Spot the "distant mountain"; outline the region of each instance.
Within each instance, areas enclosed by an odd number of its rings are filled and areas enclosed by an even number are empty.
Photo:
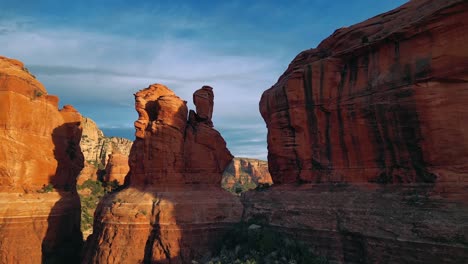
[[[82,151],[85,159],[85,166],[79,176],[78,181],[79,185],[88,179],[97,180],[99,176],[103,176],[110,156],[111,154],[119,155],[119,159],[113,159],[114,165],[125,165],[128,167],[126,160],[122,160],[120,156],[128,157],[133,141],[126,138],[118,137],[106,137],[103,132],[92,119],[83,116],[82,123],[83,130],[80,145]],[[125,177],[126,172],[120,170],[118,178],[123,175]],[[119,183],[123,183],[123,179],[118,179]],[[119,164],[114,164],[118,160]],[[120,164],[121,161],[126,164]]]
[[[266,184],[271,185],[273,182],[270,174],[268,170],[268,162],[266,161],[256,159],[235,157],[225,170],[223,174],[222,187],[227,190],[234,193],[240,193],[252,189],[256,188],[260,184]]]

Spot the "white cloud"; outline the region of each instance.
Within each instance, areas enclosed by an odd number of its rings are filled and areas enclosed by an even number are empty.
[[[240,128],[254,125],[266,142],[266,128],[258,112],[258,104],[262,92],[273,84],[282,70],[277,68],[278,63],[277,59],[258,55],[234,55],[223,54],[213,50],[211,46],[194,40],[183,40],[171,38],[163,38],[157,41],[128,38],[109,34],[100,34],[67,29],[51,30],[44,28],[28,30],[17,27],[0,35],[0,44],[2,55],[22,60],[27,66],[31,65],[32,71],[51,93],[59,96],[63,104],[72,104],[95,120],[99,125],[107,127],[131,127],[136,116],[133,107],[133,93],[153,83],[163,83],[173,90],[193,108],[191,100],[194,91],[204,85],[214,86],[215,96],[215,109],[214,118],[215,126],[230,126]],[[264,149],[247,149],[247,144],[234,146],[235,140],[225,136],[234,155],[266,156],[266,144],[257,146]],[[85,108],[94,104],[101,111],[113,111],[108,114],[88,112]],[[249,141],[250,133],[242,135],[244,142]],[[254,142],[262,141],[256,137]]]

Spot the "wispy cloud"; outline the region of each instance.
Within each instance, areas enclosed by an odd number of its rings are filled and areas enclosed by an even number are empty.
[[[234,155],[241,156],[266,158],[266,128],[258,110],[258,103],[262,92],[273,85],[293,57],[302,50],[313,47],[337,28],[349,25],[405,2],[405,0],[385,1],[360,0],[350,1],[297,0],[293,2],[261,0],[257,1],[183,1],[134,1],[114,0],[111,5],[104,1],[41,1],[25,0],[3,2],[0,11],[0,54],[23,61],[51,93],[59,96],[63,104],[73,104],[83,114],[92,118],[108,132],[132,136],[132,125],[137,116],[133,108],[133,93],[153,83],[163,83],[173,90],[193,108],[191,100],[194,91],[204,85],[212,85],[215,90],[214,125],[221,131]]]
[[[258,103],[261,93],[272,84],[282,69],[277,67],[278,63],[277,59],[263,56],[222,54],[212,51],[201,42],[172,39],[167,39],[158,43],[151,41],[136,41],[118,36],[67,30],[51,30],[39,28],[32,32],[19,30],[6,33],[5,37],[0,37],[0,46],[5,47],[2,52],[6,55],[22,60],[46,87],[49,93],[59,95],[63,104],[73,104],[84,114],[94,119],[100,125],[108,130],[114,128],[131,128],[136,116],[133,106],[133,93],[153,83],[163,83],[172,89],[182,98],[188,101],[190,107],[194,108],[191,101],[192,93],[203,85],[212,85],[215,90],[215,109],[214,118],[215,126],[228,124],[240,128],[245,124],[262,124],[258,129],[266,141],[266,130],[258,111]],[[227,134],[225,138],[235,155],[254,153],[254,149],[244,150],[242,142]],[[259,144],[256,156],[266,156],[265,144]],[[242,137],[248,137],[252,134],[246,130]]]

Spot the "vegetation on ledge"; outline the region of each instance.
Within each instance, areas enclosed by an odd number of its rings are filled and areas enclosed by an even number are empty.
[[[81,230],[84,234],[84,238],[86,239],[86,235],[92,232],[94,217],[94,213],[100,200],[104,195],[113,191],[119,187],[118,183],[116,181],[109,183],[103,183],[99,181],[88,179],[82,185],[78,185],[77,188],[80,197],[81,205]]]
[[[294,238],[285,235],[276,231],[271,227],[250,222],[252,223],[241,223],[229,232],[228,232],[220,243],[221,247],[217,250],[218,254],[210,260],[202,263],[215,264],[225,264],[229,263],[242,264],[264,264],[274,263],[283,264],[300,264],[304,263],[311,264],[324,264],[328,263],[328,259],[317,256],[312,253],[310,247]],[[195,261],[192,263],[199,263]]]

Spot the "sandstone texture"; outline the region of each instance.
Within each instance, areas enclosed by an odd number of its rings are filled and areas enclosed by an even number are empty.
[[[76,262],[80,252],[82,240],[80,229],[80,207],[79,198],[76,192],[76,179],[83,166],[83,157],[79,144],[81,136],[81,115],[71,106],[67,105],[58,111],[58,97],[47,94],[45,87],[29,73],[22,63],[16,60],[0,57],[0,263],[41,263],[41,261],[67,261]]]
[[[235,157],[231,162],[225,170],[223,174],[222,187],[228,190],[236,191],[235,188],[240,188],[244,191],[250,189],[252,189],[259,185],[263,185],[265,184],[269,185],[273,184],[271,176],[268,170],[268,162],[256,159],[244,158],[239,158]]]
[[[468,179],[467,175],[468,141],[466,130],[468,126],[468,43],[465,37],[468,33],[468,2],[460,0],[436,1],[414,0],[396,9],[350,27],[339,29],[316,48],[304,51],[295,58],[275,85],[263,93],[259,108],[268,128],[268,165],[274,184],[268,191],[247,193],[244,197],[245,219],[256,219],[309,242],[314,251],[340,263],[468,263]]]
[[[304,184],[299,186],[275,184],[267,190],[263,191],[250,191],[242,194],[242,202],[244,206],[243,220],[270,227],[274,230],[284,233],[294,241],[304,241],[316,255],[322,256],[333,263],[468,263],[468,207],[459,203],[430,195],[430,186],[402,186],[388,185],[373,189],[360,186],[340,184]]]
[[[133,143],[132,141],[125,138],[115,137],[106,137],[102,131],[100,130],[95,122],[89,118],[83,117],[82,120],[82,125],[83,129],[82,138],[80,144],[85,160],[85,166],[78,179],[78,183],[81,184],[88,179],[95,180],[105,180],[110,177],[104,177],[105,179],[99,179],[107,170],[115,171],[109,168],[108,161],[111,155],[115,153],[123,155],[123,156],[119,156],[118,165],[119,167],[114,170],[121,174],[125,174],[129,171],[124,172],[124,166],[122,158],[129,155],[131,147]],[[119,175],[119,179],[123,176]]]
[[[103,177],[103,182],[117,182],[119,186],[124,184],[125,178],[129,172],[130,168],[128,164],[128,156],[123,154],[119,152],[114,152],[109,155],[105,170],[105,174]]]
[[[466,183],[466,167],[468,156],[468,143],[465,124],[468,124],[468,108],[464,106],[468,96],[467,81],[468,45],[464,37],[468,30],[466,18],[467,1],[412,1],[400,8],[375,17],[351,27],[339,29],[316,48],[302,52],[294,59],[275,85],[263,94],[260,104],[260,111],[268,126],[269,167],[275,183],[312,182],[331,182],[440,183],[445,182]]]
[[[135,94],[135,106],[140,118],[135,122],[136,136],[130,155],[130,172],[126,179],[126,188],[104,198],[99,205],[95,215],[94,232],[88,240],[85,252],[84,263],[189,263],[193,260],[201,258],[212,250],[223,233],[234,224],[240,221],[242,206],[237,198],[221,188],[222,173],[233,158],[226,146],[224,139],[213,127],[211,119],[214,98],[212,88],[206,86],[195,92],[194,99],[200,94],[203,100],[195,99],[197,110],[189,113],[185,102],[164,85],[155,84]]]

